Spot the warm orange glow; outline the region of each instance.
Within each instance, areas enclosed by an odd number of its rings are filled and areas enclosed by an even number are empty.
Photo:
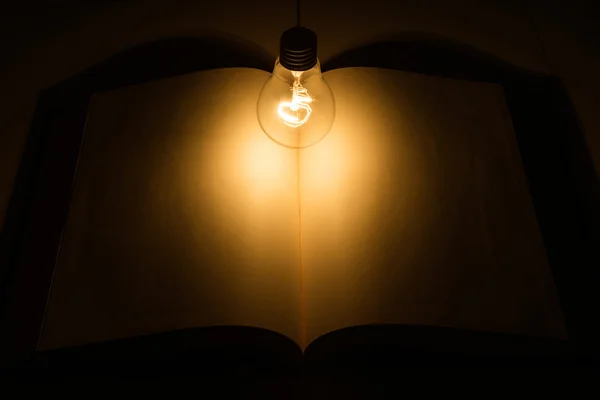
[[[293,128],[297,128],[307,122],[311,114],[312,109],[308,103],[312,103],[313,99],[308,93],[307,89],[302,86],[300,82],[301,72],[291,71],[295,78],[295,81],[292,88],[292,98],[290,102],[280,102],[278,109],[278,113],[285,125]]]
[[[274,143],[262,132],[256,117],[256,98],[247,93],[258,93],[269,74],[260,70],[232,69],[207,71],[104,93],[94,96],[86,129],[86,145],[81,154],[67,226],[58,261],[39,347],[43,349],[71,346],[184,328],[220,325],[241,325],[259,327],[279,332],[299,342],[299,332],[298,235],[297,152]],[[90,196],[90,190],[98,181],[110,190]],[[124,107],[127,111],[128,124],[119,118]],[[96,256],[100,248],[111,259]],[[152,101],[135,102],[141,94]],[[121,307],[124,298],[129,307]]]
[[[259,70],[235,68],[202,72],[98,94],[92,101],[69,212],[38,348],[49,349],[193,327],[236,325],[259,327],[286,335],[302,346],[331,331],[355,325],[396,323],[532,333],[563,332],[559,303],[552,290],[552,284],[505,102],[502,87],[371,68],[349,68],[327,72],[327,80],[337,96],[335,102],[316,65],[315,79],[300,81],[301,71],[284,81]],[[261,92],[262,102],[247,94]]]
[[[261,131],[256,130],[253,135],[248,135],[245,140],[237,149],[236,155],[232,155],[229,165],[237,167],[239,176],[242,180],[244,189],[250,193],[254,199],[259,199],[267,200],[274,196],[278,196],[284,185],[294,189],[294,181],[290,175],[290,170],[296,169],[294,164],[295,158],[293,152],[287,149],[281,149],[281,146],[269,140],[265,140],[264,136]]]
[[[325,76],[336,96],[336,120],[328,135],[316,145],[301,151],[302,227],[302,259],[309,342],[328,332],[354,325],[389,323],[403,323],[489,330],[564,335],[564,329],[526,187],[510,122],[500,88],[391,71],[355,68],[328,72]],[[541,281],[535,288],[528,276],[534,273]]]

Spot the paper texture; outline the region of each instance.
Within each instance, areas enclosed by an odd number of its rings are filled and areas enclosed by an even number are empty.
[[[420,324],[559,337],[564,337],[565,329],[527,186],[510,119],[500,86],[462,81],[373,68],[348,68],[328,72],[324,75],[336,97],[336,120],[329,135],[319,145],[301,152],[302,247],[309,341],[327,332],[349,326],[373,323]]]
[[[263,71],[244,69],[226,69],[197,73],[96,95],[92,102],[73,192],[73,197],[49,300],[40,343],[41,349],[75,345],[190,327],[216,325],[249,325],[273,330],[297,340],[299,333],[298,209],[297,194],[297,152],[278,146],[262,133],[256,118],[256,98],[269,74]]]
[[[565,337],[564,325],[501,86],[369,68],[346,68],[325,73],[336,100],[336,120],[330,134],[315,146],[298,151],[276,145],[261,130],[256,117],[256,99],[269,74],[244,68],[208,71],[99,94],[93,99],[74,187],[73,198],[54,277],[39,347],[43,349],[83,344],[190,327],[221,325],[248,325],[280,332],[303,346],[326,332],[354,325],[390,323],[431,325],[558,337]]]

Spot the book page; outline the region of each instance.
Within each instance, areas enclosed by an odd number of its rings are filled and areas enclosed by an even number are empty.
[[[501,87],[496,85],[455,80],[374,68],[347,68],[327,72],[325,76],[336,97],[336,120],[329,134],[317,145],[302,151],[300,158],[302,208],[301,235],[302,260],[309,341],[335,329],[364,324],[414,324],[559,337],[565,337],[564,323],[534,212],[509,115]]]
[[[241,325],[270,329],[298,341],[299,329],[299,306],[297,152],[274,144],[261,130],[256,117],[256,99],[269,74],[263,71],[247,69],[225,69],[202,72],[98,94],[92,100],[75,182],[72,201],[49,299],[39,347],[47,349],[92,343],[184,328],[220,325]]]

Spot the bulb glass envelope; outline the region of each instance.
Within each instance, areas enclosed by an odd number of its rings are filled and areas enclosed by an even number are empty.
[[[333,95],[329,86],[323,78],[318,60],[313,67],[305,71],[293,71],[282,66],[278,57],[276,61],[273,73],[262,89],[257,104],[257,112],[259,123],[266,134],[274,141],[284,146],[292,148],[304,148],[318,143],[330,130],[335,117],[335,104]]]

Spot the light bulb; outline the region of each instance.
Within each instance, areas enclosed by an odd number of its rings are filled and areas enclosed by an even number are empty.
[[[257,102],[257,114],[259,122],[264,132],[274,141],[284,146],[292,148],[304,148],[317,143],[328,133],[333,123],[335,115],[335,102],[330,88],[322,76],[319,62],[316,56],[316,35],[311,31],[305,28],[295,27],[284,32],[281,39],[281,53],[275,64],[274,71],[262,89]]]

